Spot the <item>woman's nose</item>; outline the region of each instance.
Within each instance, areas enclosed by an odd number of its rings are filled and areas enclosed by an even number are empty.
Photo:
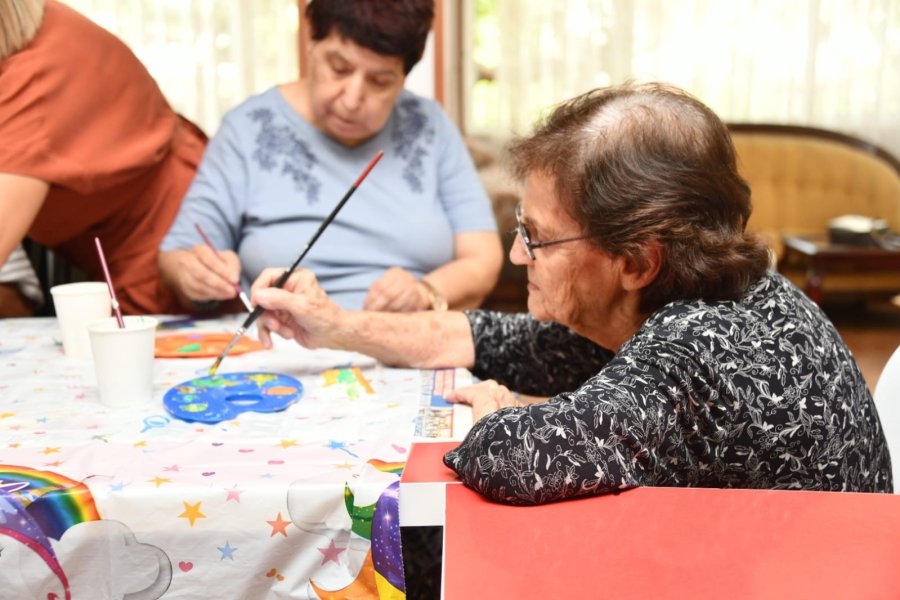
[[[363,102],[365,95],[365,83],[362,77],[355,76],[348,79],[344,88],[342,95],[342,102],[345,108],[349,111],[355,111],[359,109]]]

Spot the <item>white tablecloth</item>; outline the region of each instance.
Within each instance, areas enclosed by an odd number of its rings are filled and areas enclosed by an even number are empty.
[[[443,382],[448,372],[389,369],[362,355],[330,351],[308,351],[283,340],[275,349],[226,358],[220,372],[257,371],[279,373],[298,378],[305,386],[303,398],[281,413],[242,413],[237,419],[212,425],[184,422],[170,416],[161,404],[164,393],[174,385],[206,373],[213,359],[155,359],[153,403],[137,409],[109,409],[98,400],[92,363],[64,357],[55,319],[9,319],[0,321],[0,598],[297,598],[344,597],[354,591],[401,598],[403,589],[396,507],[397,481],[414,435],[420,405],[428,404],[437,374]],[[189,324],[197,330],[233,332],[240,320],[227,318]]]

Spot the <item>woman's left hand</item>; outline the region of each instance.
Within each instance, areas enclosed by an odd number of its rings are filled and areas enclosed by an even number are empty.
[[[473,410],[473,422],[501,408],[513,406],[519,407],[523,405],[517,396],[505,386],[498,383],[494,380],[487,380],[474,385],[460,388],[452,391],[445,397],[449,402],[462,403],[471,405]]]
[[[363,309],[375,311],[402,312],[410,312],[427,309],[429,301],[427,291],[413,274],[399,267],[393,267],[384,272],[382,277],[373,283],[368,292],[363,304]]]

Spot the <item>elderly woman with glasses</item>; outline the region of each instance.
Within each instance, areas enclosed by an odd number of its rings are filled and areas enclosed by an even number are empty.
[[[254,300],[268,310],[260,333],[267,344],[271,330],[307,346],[356,350],[391,364],[421,367],[465,366],[485,382],[454,392],[452,400],[471,403],[480,419],[444,461],[466,484],[494,500],[518,504],[537,504],[636,486],[687,486],[891,492],[890,458],[875,406],[852,354],[822,311],[781,275],[768,271],[768,247],[744,229],[751,211],[750,189],[737,172],[735,154],[726,126],[704,105],[680,90],[649,83],[594,90],[557,107],[533,135],[511,145],[513,170],[525,182],[517,238],[509,259],[528,268],[528,315],[479,311],[401,315],[342,311],[325,296],[309,272],[296,273],[284,290],[270,287],[281,271],[267,270],[254,285]],[[518,393],[550,398],[523,404]]]

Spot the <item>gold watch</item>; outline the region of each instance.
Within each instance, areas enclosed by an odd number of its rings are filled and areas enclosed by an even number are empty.
[[[425,288],[429,298],[430,305],[430,309],[437,311],[446,311],[448,308],[448,303],[446,299],[434,286],[424,279],[420,279],[419,281]]]

